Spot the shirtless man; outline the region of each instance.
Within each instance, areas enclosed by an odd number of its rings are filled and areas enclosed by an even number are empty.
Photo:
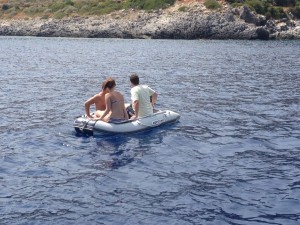
[[[108,92],[103,89],[105,84],[105,82],[103,82],[102,85],[102,91],[99,93],[95,95],[89,99],[85,102],[85,112],[88,118],[92,119],[95,117],[97,117],[101,116],[101,115],[106,108],[105,101],[105,94]],[[96,113],[95,111],[95,116],[91,116],[90,111],[90,106],[94,104],[95,105]]]

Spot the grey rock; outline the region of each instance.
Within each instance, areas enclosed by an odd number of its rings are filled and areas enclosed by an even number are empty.
[[[265,17],[261,15],[257,15],[255,12],[251,11],[249,7],[245,6],[244,6],[240,8],[239,12],[240,18],[244,20],[247,23],[251,23],[256,25],[257,26],[264,26],[266,23],[266,19]]]
[[[273,39],[300,39],[300,26],[298,21],[285,21],[265,20],[265,18],[250,12],[248,8],[243,7],[238,9],[229,9],[226,11],[205,13],[197,11],[191,10],[187,12],[179,12],[177,11],[170,13],[160,10],[151,13],[147,13],[143,11],[120,11],[118,15],[114,17],[110,15],[98,17],[77,17],[64,19],[60,20],[56,19],[43,19],[0,21],[0,35],[38,36],[53,37],[78,37],[101,38],[142,38],[165,39],[260,39],[264,40]]]

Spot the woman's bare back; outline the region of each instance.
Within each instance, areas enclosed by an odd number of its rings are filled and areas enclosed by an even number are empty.
[[[111,111],[110,118],[117,119],[127,119],[126,115],[125,111],[126,112],[124,103],[124,99],[123,95],[119,92],[118,91],[114,91],[112,92],[111,92],[109,97],[110,99],[111,107]]]

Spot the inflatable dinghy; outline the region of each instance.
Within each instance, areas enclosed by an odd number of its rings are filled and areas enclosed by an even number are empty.
[[[114,123],[109,123],[99,120],[92,120],[83,115],[75,119],[73,126],[76,132],[78,133],[90,135],[94,135],[98,133],[130,133],[140,131],[151,128],[160,126],[160,125],[178,121],[180,117],[178,113],[168,110],[159,110],[153,114],[149,116],[143,117],[133,120],[127,120],[122,122]]]

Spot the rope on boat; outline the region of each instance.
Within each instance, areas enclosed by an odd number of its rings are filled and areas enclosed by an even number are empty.
[[[86,128],[88,124],[92,119],[90,119],[85,122],[85,124],[79,129],[82,131]]]

